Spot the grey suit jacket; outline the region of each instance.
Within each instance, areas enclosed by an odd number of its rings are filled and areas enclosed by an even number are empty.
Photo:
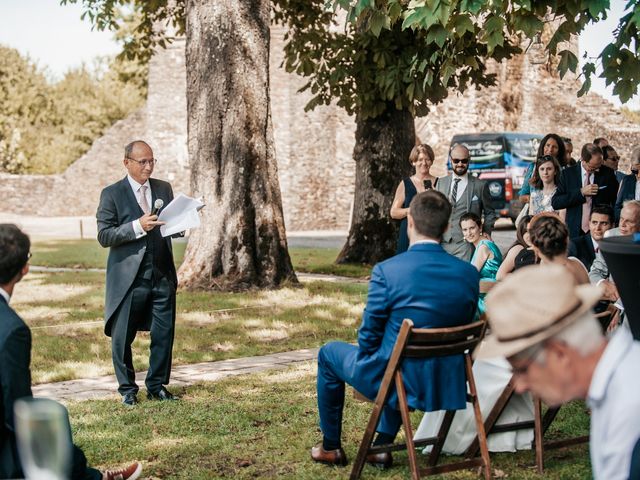
[[[98,241],[104,247],[110,248],[107,264],[105,304],[105,334],[110,335],[112,317],[128,291],[136,277],[146,250],[147,242],[147,236],[136,239],[132,223],[144,214],[138,203],[128,180],[126,176],[124,179],[105,188],[101,193],[100,201],[97,213]],[[150,183],[152,194],[152,206],[157,198],[163,199],[165,207],[174,198],[170,183],[151,178]],[[172,257],[170,264],[170,281],[177,287],[177,277]],[[171,237],[166,237],[168,252],[172,255]]]
[[[596,255],[589,271],[589,278],[591,283],[596,284],[600,281],[609,279],[609,270],[607,265],[601,252],[599,251]],[[620,236],[621,234],[619,228],[615,228],[606,232],[605,237],[609,238],[610,237]]]
[[[464,212],[473,212],[481,218],[484,218],[483,231],[490,234],[497,219],[497,215],[495,211],[491,206],[491,199],[488,187],[485,182],[469,174],[468,177],[468,185],[463,194],[466,205]],[[448,198],[451,188],[452,174],[438,179],[435,188],[442,193]],[[450,220],[450,228],[445,232],[443,240],[450,241],[455,232],[459,230],[458,226],[460,218],[460,214],[453,213]],[[454,240],[459,241],[462,238]]]

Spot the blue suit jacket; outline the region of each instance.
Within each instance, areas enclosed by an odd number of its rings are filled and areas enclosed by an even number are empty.
[[[479,292],[479,274],[473,266],[445,252],[441,245],[428,243],[413,246],[406,252],[378,264],[373,268],[367,302],[358,336],[358,350],[354,364],[354,387],[368,398],[375,398],[396,340],[403,319],[410,318],[418,328],[450,327],[470,323],[474,318]],[[466,389],[463,356],[458,355],[425,360],[405,359],[402,365],[402,371],[407,389],[408,402],[411,407],[424,411],[432,411],[446,409],[463,409],[466,405]],[[394,408],[397,404],[397,395],[394,388],[388,403]]]
[[[574,238],[583,235],[582,228],[582,209],[586,199],[580,191],[583,183],[580,162],[577,165],[563,169],[561,173],[559,182],[557,186],[557,190],[552,199],[552,207],[556,210],[567,209],[566,214],[566,223],[569,230],[569,237]],[[594,175],[594,183],[601,187],[597,195],[592,198],[591,206],[604,205],[614,206],[618,187],[618,183],[613,170],[603,165]]]
[[[620,213],[622,209],[624,202],[628,200],[633,200],[635,197],[635,191],[637,179],[636,175],[632,173],[633,174],[626,175],[621,182],[615,206],[615,212],[616,222],[618,222],[620,218]]]
[[[13,409],[15,400],[24,397],[31,397],[30,367],[31,335],[28,327],[5,301],[3,297],[0,297],[0,419],[0,478],[22,478],[23,474],[17,450]]]

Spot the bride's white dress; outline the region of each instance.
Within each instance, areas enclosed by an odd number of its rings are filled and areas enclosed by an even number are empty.
[[[487,417],[512,376],[510,364],[503,358],[476,361],[473,366],[474,376],[483,420]],[[468,403],[466,409],[456,411],[451,427],[443,448],[443,452],[453,454],[462,454],[469,446],[477,434],[472,406]],[[530,449],[533,438],[533,429],[519,430],[492,434],[488,436],[488,446],[490,452],[512,452],[523,449]],[[530,394],[521,394],[514,393],[496,424],[501,424],[524,421],[532,421],[534,417],[533,403]],[[414,436],[414,440],[436,436],[445,413],[445,411],[426,412]],[[431,450],[430,446],[425,449],[425,453]]]

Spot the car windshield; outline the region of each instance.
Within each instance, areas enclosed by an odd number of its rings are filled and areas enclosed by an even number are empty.
[[[490,139],[460,139],[455,142],[465,145],[469,150],[471,158],[471,163],[470,167],[473,169],[478,168],[504,168],[503,160],[504,146],[502,137]]]
[[[532,162],[536,159],[538,147],[540,142],[540,138],[532,136],[530,137],[523,137],[517,138],[511,137],[507,137],[507,140],[511,154],[515,158]]]

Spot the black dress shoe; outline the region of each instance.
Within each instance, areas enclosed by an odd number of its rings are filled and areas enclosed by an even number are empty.
[[[147,391],[147,398],[150,400],[171,401],[175,401],[178,400],[164,387],[159,390],[155,392]]]
[[[375,467],[380,469],[385,470],[391,467],[393,463],[393,459],[391,453],[387,452],[372,454],[367,455],[366,460],[367,463]]]
[[[138,402],[137,403],[137,398],[135,393],[128,393],[123,396],[122,401],[123,404],[129,406],[135,406]]]
[[[343,449],[341,448],[333,450],[325,450],[322,445],[322,442],[311,449],[311,456],[314,461],[331,465],[341,466],[345,466],[348,464],[346,455]]]

